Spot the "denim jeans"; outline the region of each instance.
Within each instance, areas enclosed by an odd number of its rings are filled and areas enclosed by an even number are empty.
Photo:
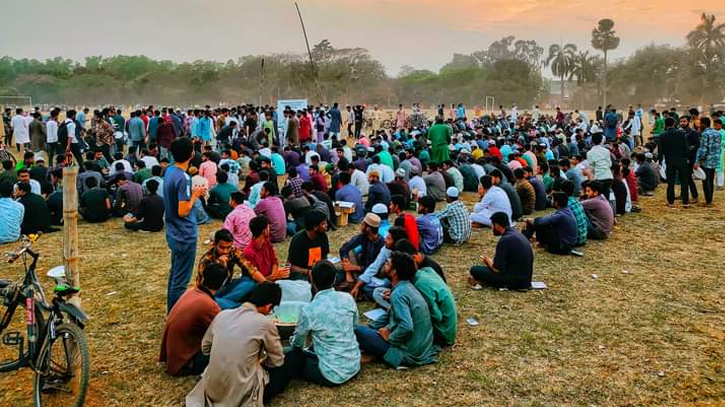
[[[196,238],[192,239],[188,242],[181,243],[167,237],[167,241],[171,254],[171,263],[167,291],[167,313],[170,311],[186,289],[191,277],[194,265],[196,252]]]
[[[382,359],[389,349],[391,345],[381,337],[378,331],[367,326],[362,325],[358,325],[354,331],[361,350],[367,354],[373,356],[378,359]]]
[[[256,283],[250,277],[243,277],[229,282],[216,292],[215,299],[221,309],[230,309],[239,307],[244,301],[246,301],[256,285]]]

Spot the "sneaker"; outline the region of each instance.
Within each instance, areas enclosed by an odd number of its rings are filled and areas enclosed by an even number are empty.
[[[675,205],[671,203],[668,203],[665,205],[669,208],[675,208]]]
[[[685,209],[690,209],[691,207],[691,206],[688,202],[687,204],[683,204],[682,208]]]

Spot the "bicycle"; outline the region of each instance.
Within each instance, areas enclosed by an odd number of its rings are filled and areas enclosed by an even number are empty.
[[[5,306],[5,310],[0,321],[0,335],[8,327],[18,306],[25,308],[25,324],[27,331],[27,350],[23,348],[26,342],[19,331],[6,332],[1,338],[4,346],[16,346],[18,350],[18,359],[10,361],[0,361],[0,372],[6,372],[28,367],[35,371],[34,380],[33,400],[35,407],[61,406],[68,407],[81,407],[84,403],[88,386],[90,367],[89,347],[82,329],[89,319],[84,312],[72,304],[66,302],[66,298],[81,291],[78,287],[72,287],[66,284],[63,276],[55,276],[54,298],[48,303],[35,271],[39,255],[32,250],[32,245],[38,240],[38,235],[23,236],[21,248],[15,252],[7,253],[8,263],[13,263],[22,257],[25,270],[25,274],[21,283],[8,280],[0,280],[0,309]],[[28,257],[33,261],[28,268]]]

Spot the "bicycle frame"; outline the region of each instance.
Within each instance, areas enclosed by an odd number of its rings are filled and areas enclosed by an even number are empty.
[[[0,334],[4,331],[10,323],[18,305],[25,307],[28,351],[23,351],[23,341],[19,346],[19,356],[17,360],[6,364],[4,370],[14,370],[29,366],[33,371],[38,372],[37,359],[49,345],[49,339],[55,339],[55,327],[64,321],[62,311],[68,312],[71,316],[81,322],[85,322],[85,314],[71,305],[65,303],[59,298],[54,298],[52,304],[48,303],[41,285],[36,275],[35,270],[39,256],[27,247],[22,256],[29,256],[33,259],[29,268],[25,257],[26,270],[22,287],[16,292],[17,297],[7,309],[0,324]]]

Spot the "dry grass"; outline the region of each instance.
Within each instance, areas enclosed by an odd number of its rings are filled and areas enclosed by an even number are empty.
[[[432,405],[483,406],[712,406],[725,404],[724,354],[725,325],[721,271],[724,257],[725,193],[717,192],[718,209],[664,209],[662,191],[654,198],[645,198],[642,213],[629,215],[620,221],[610,241],[588,243],[583,258],[555,256],[536,251],[535,279],[547,282],[549,290],[529,293],[469,290],[466,283],[468,270],[481,253],[491,254],[496,243],[489,230],[474,229],[472,242],[461,247],[446,247],[434,257],[443,265],[457,299],[461,323],[457,346],[442,352],[439,364],[400,372],[377,365],[366,365],[357,379],[341,388],[330,390],[295,381],[275,406],[428,406]],[[84,309],[93,317],[87,329],[92,351],[92,380],[87,406],[179,406],[195,381],[168,377],[157,362],[164,311],[169,255],[163,234],[133,234],[123,230],[116,221],[101,225],[79,224]],[[31,406],[31,373],[27,370],[0,375],[0,406]],[[45,235],[37,247],[43,255],[39,267],[44,271],[60,262],[61,234]],[[353,233],[353,225],[330,234],[333,249]],[[20,277],[20,266],[3,266],[2,277]],[[218,227],[218,223],[200,228],[201,241]],[[462,320],[473,315],[482,325],[471,328]],[[279,257],[286,256],[286,245],[278,245]],[[7,251],[13,245],[3,245],[0,251]]]

